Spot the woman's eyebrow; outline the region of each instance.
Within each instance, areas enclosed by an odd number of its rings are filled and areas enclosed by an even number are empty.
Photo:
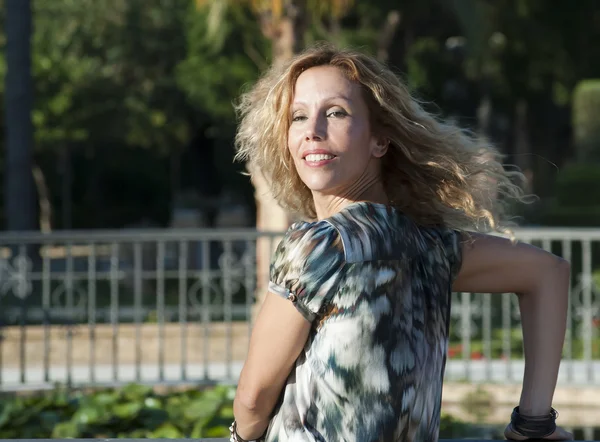
[[[352,104],[352,99],[346,96],[342,95],[333,95],[324,98],[320,101],[324,103],[326,103],[340,99],[347,102],[348,104]],[[302,100],[296,100],[291,104],[296,105],[307,106],[308,103]]]

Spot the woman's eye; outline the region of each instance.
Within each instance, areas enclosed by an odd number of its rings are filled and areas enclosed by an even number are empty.
[[[347,115],[344,111],[338,110],[334,111],[332,111],[327,114],[328,117],[340,118],[345,116]]]
[[[302,115],[295,115],[294,117],[293,115],[292,121],[295,122],[302,121],[306,120],[306,117]]]

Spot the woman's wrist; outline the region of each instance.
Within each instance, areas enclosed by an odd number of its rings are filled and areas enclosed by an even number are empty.
[[[521,414],[529,416],[538,416],[551,414],[552,406],[554,386],[548,383],[540,388],[538,385],[534,390],[535,379],[533,381],[529,375],[524,381],[523,390],[518,404],[518,408]]]
[[[519,405],[518,407],[519,411],[522,415],[531,416],[537,416],[548,415],[551,413],[552,409],[551,407],[547,407],[545,406],[541,407],[535,406],[525,406]]]
[[[230,442],[260,442],[264,441],[264,438],[266,431],[260,437],[256,438],[248,439],[244,438],[238,433],[237,422],[236,423],[235,419],[229,428],[230,432]]]

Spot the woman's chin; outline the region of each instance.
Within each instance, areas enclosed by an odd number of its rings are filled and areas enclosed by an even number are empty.
[[[311,192],[315,193],[330,194],[335,193],[336,189],[344,188],[346,184],[347,180],[340,180],[339,177],[331,173],[308,173],[300,175],[300,177],[303,182]]]
[[[311,192],[319,194],[320,193],[330,193],[329,191],[334,188],[329,183],[315,182],[305,182],[305,184]]]

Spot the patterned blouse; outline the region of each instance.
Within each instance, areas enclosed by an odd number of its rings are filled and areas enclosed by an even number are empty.
[[[379,441],[434,442],[438,440],[443,375],[447,350],[451,285],[461,263],[460,233],[446,228],[426,228],[417,225],[399,210],[380,204],[358,201],[328,219],[312,223],[298,222],[291,226],[275,252],[271,265],[269,290],[292,301],[297,309],[313,326],[307,342],[288,379],[268,428],[266,441],[374,442]]]

